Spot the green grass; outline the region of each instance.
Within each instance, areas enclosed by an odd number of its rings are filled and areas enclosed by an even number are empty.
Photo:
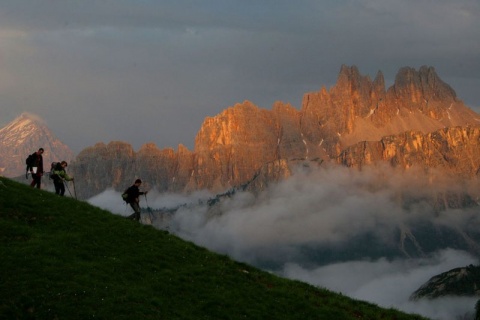
[[[419,316],[409,315],[393,309],[384,309],[370,303],[359,301],[297,281],[288,280],[212,252],[165,232],[126,219],[72,198],[64,198],[0,177],[0,273],[0,319],[303,319],[424,319]]]

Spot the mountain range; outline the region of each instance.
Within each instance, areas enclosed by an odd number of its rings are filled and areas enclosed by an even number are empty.
[[[358,168],[383,162],[398,168],[421,168],[457,178],[470,179],[477,177],[480,171],[480,115],[464,105],[450,86],[442,81],[433,67],[423,66],[418,70],[408,67],[401,68],[396,75],[394,84],[386,89],[383,74],[379,71],[372,82],[369,76],[360,75],[357,67],[343,65],[340,70],[337,83],[328,90],[324,86],[317,92],[305,93],[300,111],[288,104],[276,101],[271,110],[261,109],[248,100],[228,108],[216,116],[206,118],[197,134],[193,152],[180,144],[176,151],[171,148],[159,149],[155,144],[147,143],[136,152],[125,142],[98,143],[81,151],[77,156],[51,132],[43,121],[26,112],[0,130],[0,142],[3,151],[0,157],[0,174],[11,178],[23,174],[25,157],[42,146],[46,150],[44,159],[73,161],[68,168],[78,179],[77,193],[80,198],[88,198],[101,192],[107,188],[122,189],[138,177],[148,177],[145,184],[162,192],[187,192],[203,189],[220,192],[248,183],[252,189],[259,190],[269,184],[290,176],[297,165],[322,166],[337,164]],[[470,191],[469,196],[476,200],[480,195]]]
[[[297,165],[323,165],[338,164],[355,167],[381,162],[386,162],[396,167],[407,168],[413,167],[434,168],[456,176],[475,177],[480,167],[479,134],[480,116],[458,99],[454,90],[440,79],[433,67],[421,67],[418,71],[408,67],[400,69],[392,86],[386,89],[383,74],[379,72],[373,81],[367,76],[361,75],[356,67],[342,66],[336,84],[328,90],[324,86],[317,92],[305,93],[300,110],[281,102],[276,102],[271,110],[261,109],[248,100],[228,108],[216,116],[206,118],[197,134],[193,152],[179,144],[177,151],[171,148],[159,149],[155,144],[145,144],[136,153],[128,143],[116,141],[106,144],[100,143],[82,150],[75,159],[74,173],[85,182],[80,192],[82,197],[87,198],[109,188],[120,190],[130,183],[136,177],[148,177],[148,187],[155,187],[161,192],[186,192],[203,189],[219,192],[247,183],[255,177],[255,182],[249,185],[258,189],[289,176]]]

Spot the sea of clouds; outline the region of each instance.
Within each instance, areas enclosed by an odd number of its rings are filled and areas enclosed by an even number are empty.
[[[188,195],[158,193],[151,189],[147,197],[141,197],[141,206],[149,209],[176,208],[176,212],[160,219],[152,214],[145,213],[142,218],[144,222],[166,229],[180,237],[219,253],[226,254],[237,260],[264,267],[257,262],[267,259],[275,261],[276,269],[271,271],[291,279],[296,279],[342,293],[353,298],[372,302],[384,307],[390,307],[423,315],[433,319],[453,319],[474,313],[476,298],[449,297],[431,300],[410,301],[409,296],[433,276],[451,269],[479,263],[478,257],[467,252],[445,247],[417,258],[398,257],[394,258],[368,256],[325,264],[305,256],[304,246],[336,246],[347,243],[359,235],[369,233],[381,241],[392,242],[392,236],[399,226],[414,225],[416,221],[428,221],[434,225],[445,226],[460,230],[467,236],[469,230],[479,229],[480,221],[474,209],[435,211],[428,202],[420,200],[434,193],[460,190],[458,185],[452,183],[440,175],[423,179],[421,173],[411,170],[408,174],[386,168],[366,169],[360,172],[342,168],[300,170],[288,179],[271,187],[257,195],[247,192],[236,192],[234,196],[222,199],[213,209],[206,205],[206,201],[215,196],[204,190]],[[133,211],[123,203],[119,193],[109,189],[90,199],[90,203],[120,215],[128,215]],[[405,207],[401,200],[409,196],[420,199]]]

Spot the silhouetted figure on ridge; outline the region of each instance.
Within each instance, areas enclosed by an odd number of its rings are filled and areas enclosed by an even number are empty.
[[[74,179],[75,178],[69,176],[66,172],[65,169],[68,165],[66,161],[57,162],[50,177],[53,179],[54,186],[55,188],[55,193],[61,196],[64,196],[65,190],[64,180],[65,181],[73,181]]]
[[[29,155],[26,161],[27,167],[27,172],[29,171],[31,174],[33,179],[30,185],[31,187],[35,187],[35,186],[40,189],[41,185],[41,179],[43,175],[44,171],[43,164],[43,158],[42,154],[44,153],[44,149],[39,147],[38,151],[34,152],[33,154]]]
[[[122,197],[131,207],[134,211],[134,213],[126,218],[130,219],[140,221],[140,212],[141,212],[139,204],[139,196],[141,195],[145,195],[149,192],[148,191],[142,192],[138,189],[142,183],[141,179],[136,179],[134,184],[127,189],[122,195]]]

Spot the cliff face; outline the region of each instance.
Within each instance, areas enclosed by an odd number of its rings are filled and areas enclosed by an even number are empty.
[[[378,162],[388,162],[393,166],[399,166],[407,169],[413,166],[417,166],[422,168],[439,169],[448,174],[465,178],[475,177],[480,174],[480,127],[449,127],[425,134],[417,131],[409,131],[396,135],[387,136],[378,141],[364,141],[346,148],[337,159],[337,163],[351,167],[360,168],[365,165],[369,165]]]
[[[440,79],[432,67],[422,67],[417,71],[411,68],[400,69],[392,86],[386,90],[382,72],[378,73],[373,81],[367,76],[362,76],[356,67],[342,66],[337,83],[329,90],[322,88],[319,92],[305,93],[300,111],[282,102],[275,103],[271,110],[260,109],[248,100],[229,108],[214,117],[206,118],[197,135],[193,153],[181,145],[176,153],[173,149],[160,150],[152,144],[145,145],[136,153],[127,145],[119,143],[101,144],[82,151],[76,159],[74,169],[76,176],[81,175],[86,184],[84,193],[86,197],[102,191],[106,187],[120,188],[131,183],[135,177],[142,177],[160,191],[190,191],[205,188],[217,192],[246,183],[255,176],[257,188],[289,176],[294,165],[301,161],[316,163],[329,162],[358,167],[378,161],[388,161],[394,165],[408,168],[414,164],[444,168],[462,176],[474,176],[479,169],[478,130],[474,127],[480,124],[480,116],[465,106],[456,96],[454,90]],[[106,175],[102,176],[97,170],[95,166],[104,167]],[[96,159],[98,164],[89,164]]]
[[[196,158],[194,174],[197,184],[197,188],[207,188],[215,190],[220,190],[241,184],[251,179],[253,175],[265,165],[282,159],[303,158],[308,156],[308,144],[303,137],[300,127],[300,113],[291,106],[277,102],[271,111],[260,109],[246,100],[243,104],[238,104],[226,110],[214,118],[207,118],[203,124],[195,140],[195,152]]]
[[[132,184],[136,178],[142,177],[145,182],[144,186],[148,188],[156,187],[159,191],[169,191],[180,192],[185,190],[189,185],[193,168],[193,154],[181,145],[177,153],[172,149],[159,150],[153,143],[146,144],[136,153],[128,143],[117,141],[106,144],[99,143],[80,152],[73,164],[69,166],[74,176],[82,178],[77,180],[77,193],[80,198],[87,198],[109,188],[120,190],[125,189]]]
[[[123,142],[110,142],[107,146],[103,143],[98,143],[91,147],[85,149],[79,153],[74,163],[69,166],[69,171],[73,171],[73,176],[76,177],[77,191],[79,197],[90,196],[97,193],[96,190],[104,190],[107,188],[116,188],[120,187],[124,181],[133,179],[133,175],[136,167],[136,156],[134,150],[130,145]]]

